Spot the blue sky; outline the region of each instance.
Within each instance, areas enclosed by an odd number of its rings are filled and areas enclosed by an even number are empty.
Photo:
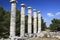
[[[43,18],[46,23],[47,26],[49,26],[49,24],[50,24],[52,19],[55,18],[60,19],[60,0],[15,0],[18,1],[17,5],[17,9],[21,10],[20,9],[20,7],[21,9],[20,4],[23,3],[26,5],[26,15],[27,13],[27,7],[30,6],[33,8],[31,9],[36,9],[38,12],[40,9],[41,13],[41,14]],[[3,6],[5,10],[10,11],[11,7],[11,5],[10,0],[0,0],[0,6]]]

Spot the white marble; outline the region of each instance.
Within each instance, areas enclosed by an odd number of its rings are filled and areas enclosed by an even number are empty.
[[[13,37],[15,36],[15,31],[16,19],[16,2],[11,2],[11,15],[10,26],[10,36],[11,40],[15,40],[14,39]]]
[[[12,1],[17,1],[15,0],[9,0]]]
[[[25,27],[25,4],[21,4],[21,21],[20,32],[20,37],[24,37]]]
[[[33,20],[34,18],[33,23],[33,30],[34,28],[33,33],[36,34],[37,32],[37,14],[36,9],[33,9]]]
[[[16,36],[15,35],[15,31],[16,19],[16,3],[13,3],[12,1],[11,6],[11,15],[10,26],[10,37]]]
[[[41,31],[41,13],[42,12],[38,11],[38,33],[42,32]]]
[[[28,7],[28,33],[31,38],[32,26],[32,8],[30,7]]]

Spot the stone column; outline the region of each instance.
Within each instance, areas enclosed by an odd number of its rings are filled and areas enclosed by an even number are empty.
[[[20,32],[20,37],[24,37],[25,29],[25,4],[21,4],[21,21]]]
[[[39,10],[38,12],[38,33],[42,32],[41,31],[41,14]]]
[[[32,12],[32,8],[30,7],[28,7],[28,33],[31,38],[32,28],[32,16],[31,18]]]
[[[33,9],[34,13],[33,11],[33,16],[34,22],[33,20],[33,25],[34,31],[33,32],[36,36],[37,30],[37,14],[36,9]]]
[[[15,35],[15,31],[16,19],[16,0],[12,0],[10,1],[11,3],[11,15],[10,26],[10,36],[11,40],[14,40]]]
[[[41,32],[41,14],[39,10],[38,13],[38,37]]]

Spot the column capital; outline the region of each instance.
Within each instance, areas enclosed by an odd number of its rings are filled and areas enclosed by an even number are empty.
[[[33,9],[34,12],[36,12],[36,9]]]
[[[28,9],[32,9],[33,8],[29,6]]]
[[[39,10],[38,13],[41,13]]]
[[[12,1],[17,1],[15,0],[9,0]]]
[[[12,3],[19,3],[16,1],[9,1]]]
[[[25,4],[21,4],[21,7],[25,7]]]

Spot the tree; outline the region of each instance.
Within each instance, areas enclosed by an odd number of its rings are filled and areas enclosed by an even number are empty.
[[[20,18],[21,20],[20,16],[21,18],[20,10],[16,9],[16,35],[19,36],[20,36]]]
[[[4,8],[0,6],[0,38],[8,38],[9,37],[10,29],[10,12],[9,12],[5,10],[4,9]],[[20,36],[20,21],[21,17],[20,10],[17,9],[16,12],[16,35]],[[28,31],[27,27],[28,29],[28,16],[26,14],[25,19],[25,33],[29,32]],[[46,24],[43,19],[41,19],[42,21],[41,20],[42,25],[41,26],[42,30],[45,30],[46,26]],[[32,34],[33,32],[33,15],[32,17]],[[38,23],[37,22],[37,24],[38,24]]]
[[[44,22],[44,21],[41,17],[41,30],[44,31],[45,31],[45,30],[47,26],[46,27],[46,22]]]
[[[4,8],[0,6],[0,37],[7,37],[9,33],[9,24],[10,18],[9,20],[10,15],[9,12],[8,12],[3,9]]]
[[[60,31],[60,20],[58,19],[54,19],[50,22],[52,22],[50,25],[50,30],[53,31]]]

